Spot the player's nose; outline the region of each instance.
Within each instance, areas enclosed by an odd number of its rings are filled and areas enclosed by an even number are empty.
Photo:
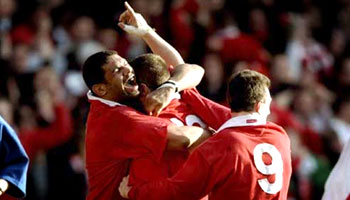
[[[124,76],[128,76],[132,71],[130,67],[128,66],[123,66],[121,69]]]

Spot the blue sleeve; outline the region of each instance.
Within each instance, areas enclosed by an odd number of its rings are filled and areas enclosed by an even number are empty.
[[[20,142],[18,137],[15,132],[0,115],[0,174],[0,178],[4,179],[9,182],[9,187],[6,192],[7,194],[17,198],[21,198],[25,197],[28,165],[29,165],[29,159],[21,143]]]

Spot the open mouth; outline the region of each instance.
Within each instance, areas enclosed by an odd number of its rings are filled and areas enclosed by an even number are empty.
[[[125,81],[124,86],[124,87],[127,93],[131,94],[136,93],[138,93],[138,83],[137,85],[136,79],[134,75],[132,75]]]

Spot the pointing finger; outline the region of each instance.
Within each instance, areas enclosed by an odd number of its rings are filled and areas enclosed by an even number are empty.
[[[135,16],[135,13],[133,9],[128,3],[129,2],[125,2],[124,4],[126,8],[130,13],[131,15]]]

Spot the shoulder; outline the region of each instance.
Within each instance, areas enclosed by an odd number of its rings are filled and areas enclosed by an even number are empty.
[[[98,101],[92,101],[90,102],[91,104],[89,114],[97,115],[112,116],[110,115],[116,116],[125,117],[137,115],[144,116],[146,116],[139,112],[135,109],[131,107],[123,105],[113,105],[113,106],[102,103]]]
[[[226,149],[227,151],[227,148],[232,149],[232,147],[236,148],[240,148],[243,144],[244,146],[244,139],[241,134],[233,129],[225,129],[217,133],[207,140],[204,144],[205,144],[211,149],[215,151],[216,151],[219,149]]]
[[[283,127],[280,126],[272,122],[267,122],[266,127],[272,131],[278,132],[282,134],[287,134]]]

